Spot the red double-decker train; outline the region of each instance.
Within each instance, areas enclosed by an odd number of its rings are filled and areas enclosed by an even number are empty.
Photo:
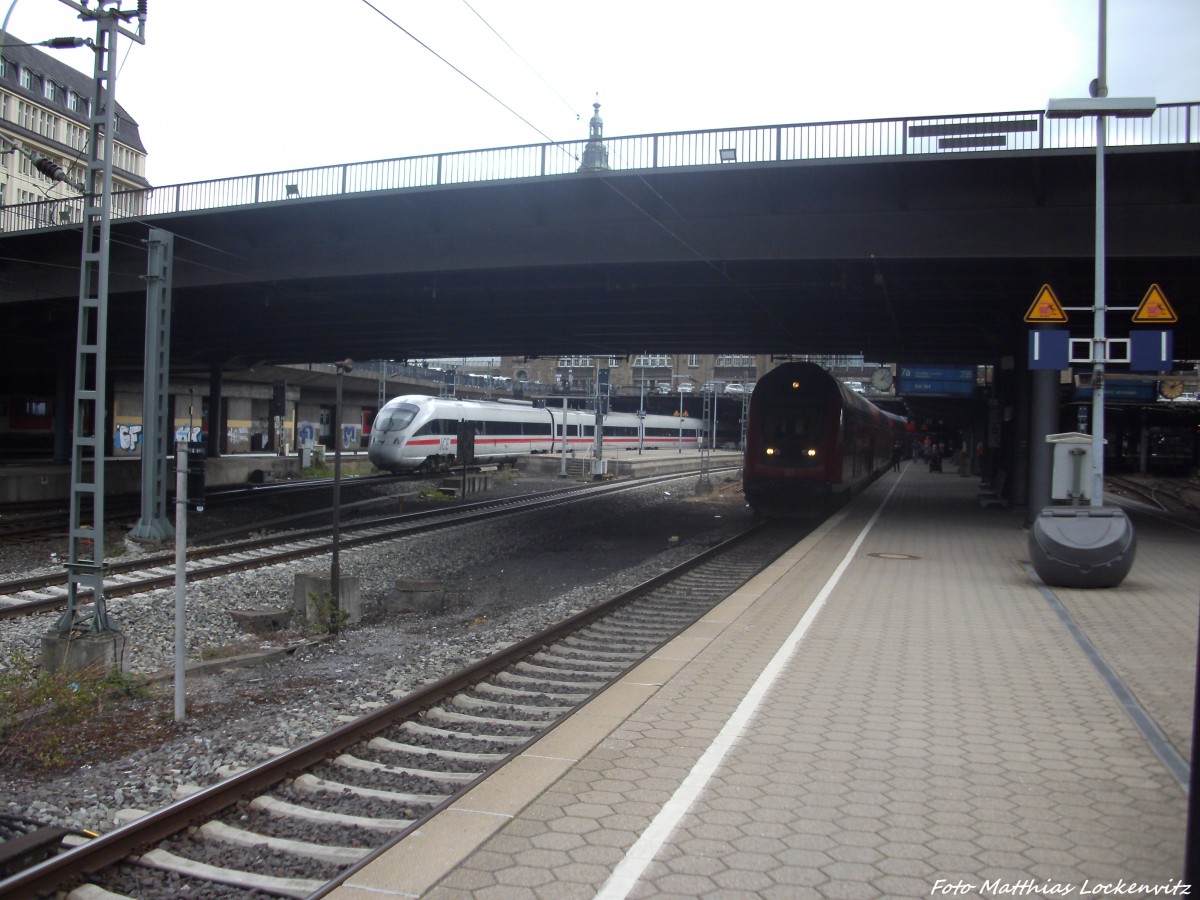
[[[894,447],[906,441],[905,418],[881,410],[861,395],[845,387],[820,366],[806,361],[779,365],[758,381],[750,401],[743,475],[744,498],[755,511],[767,515],[817,516],[865,487],[891,465]]]

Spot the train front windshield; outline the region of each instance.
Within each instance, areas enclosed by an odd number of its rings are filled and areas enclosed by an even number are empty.
[[[405,430],[413,421],[420,410],[418,406],[408,403],[386,407],[378,414],[372,430],[382,433],[392,432]]]
[[[824,429],[823,412],[820,408],[808,408],[778,407],[764,409],[762,416],[762,449],[760,462],[766,465],[787,468],[815,467],[822,464],[821,449]]]

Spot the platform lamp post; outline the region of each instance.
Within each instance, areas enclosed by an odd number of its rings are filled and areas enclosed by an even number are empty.
[[[1112,115],[1121,118],[1144,118],[1152,116],[1157,108],[1154,97],[1109,98],[1106,77],[1106,0],[1099,0],[1098,76],[1089,87],[1089,98],[1049,99],[1046,115],[1050,119],[1095,117],[1096,126],[1095,281],[1092,352],[1093,370],[1092,462],[1090,506],[1103,506],[1105,364],[1107,360],[1105,268],[1105,153],[1107,118]]]
[[[639,456],[643,454],[644,440],[644,433],[646,409],[645,396],[645,370],[643,365],[639,382],[640,383],[638,416],[639,420],[638,433],[639,438],[638,445],[638,452]],[[645,360],[643,354],[642,360],[644,365]]]
[[[679,386],[679,453],[682,454],[683,442],[683,414],[684,412],[683,383],[680,379]]]
[[[341,611],[339,546],[340,542],[340,494],[342,427],[342,391],[344,374],[353,370],[353,360],[348,358],[335,364],[336,374],[336,388],[334,422],[334,476],[332,498],[331,594],[330,628],[335,634],[340,626],[340,615]]]
[[[695,379],[689,375],[681,375],[675,374],[671,377],[679,382],[678,388],[679,394],[679,453],[682,455],[683,445],[684,395],[683,384],[686,380],[695,384]]]
[[[1154,98],[1109,98],[1106,80],[1106,0],[1099,0],[1099,34],[1098,75],[1089,88],[1090,98],[1050,99],[1046,113],[1047,119],[1095,117],[1096,149],[1095,268],[1093,331],[1090,356],[1093,364],[1093,409],[1089,506],[1081,510],[1046,507],[1034,518],[1029,533],[1029,551],[1033,569],[1048,586],[1097,588],[1118,586],[1131,569],[1136,552],[1136,540],[1131,523],[1121,508],[1103,506],[1105,365],[1109,358],[1105,326],[1105,149],[1107,120],[1110,115],[1125,118],[1150,117],[1157,107]]]

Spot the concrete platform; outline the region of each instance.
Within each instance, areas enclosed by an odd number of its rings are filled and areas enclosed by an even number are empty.
[[[889,474],[696,625],[431,822],[346,877],[333,898],[702,897],[902,897],[1030,895],[1099,896],[1141,885],[1180,895],[1200,584],[1200,533],[1134,509],[1139,557],[1121,587],[1100,591],[1048,590],[1029,568],[1022,511],[978,507],[978,481],[909,464]]]

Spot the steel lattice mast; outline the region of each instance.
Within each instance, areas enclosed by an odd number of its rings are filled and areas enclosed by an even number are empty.
[[[120,0],[96,0],[95,5],[59,0],[79,13],[81,19],[96,21],[94,92],[90,112],[89,154],[83,214],[83,231],[72,428],[72,448],[67,608],[56,627],[60,635],[73,631],[110,632],[103,595],[105,496],[104,462],[108,431],[105,419],[107,399],[106,357],[113,159],[115,147],[117,53],[116,44],[118,33],[144,44],[146,0],[140,0],[136,9],[121,11]],[[93,593],[93,611],[89,623],[79,610],[79,587],[89,587]],[[136,32],[122,26],[134,20],[138,22]]]

